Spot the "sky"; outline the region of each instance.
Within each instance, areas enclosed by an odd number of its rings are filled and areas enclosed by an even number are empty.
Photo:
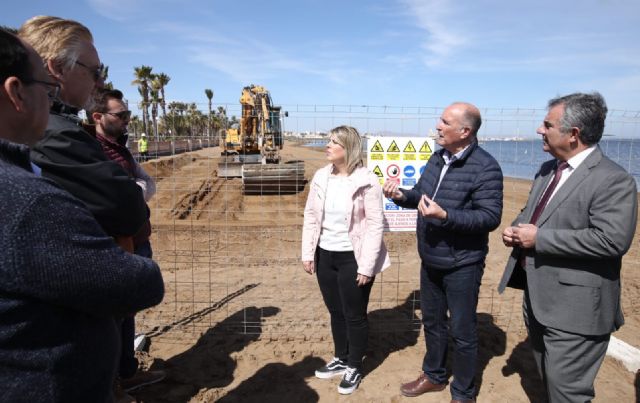
[[[4,2],[1,24],[17,27],[34,15],[51,15],[78,20],[91,30],[101,59],[109,68],[109,79],[134,103],[140,98],[132,83],[134,66],[147,65],[172,77],[166,89],[167,101],[195,102],[206,110],[205,87],[214,90],[214,104],[237,105],[242,87],[253,83],[268,87],[275,103],[299,110],[319,105],[340,105],[441,108],[455,101],[468,101],[484,109],[544,109],[549,98],[577,91],[602,93],[611,110],[640,111],[640,2],[636,0],[540,0],[536,1],[460,0],[299,0],[295,1],[143,0],[9,0]],[[374,118],[366,124],[376,126]]]

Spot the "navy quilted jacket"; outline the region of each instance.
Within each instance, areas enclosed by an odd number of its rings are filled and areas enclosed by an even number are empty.
[[[483,262],[488,251],[488,233],[499,226],[503,207],[503,178],[501,168],[495,159],[474,141],[465,151],[461,158],[453,162],[446,173],[434,200],[446,211],[448,216],[446,221],[418,216],[416,229],[419,254],[423,263],[426,267],[438,269],[448,269]],[[444,150],[439,150],[431,156],[417,184],[410,190],[402,190],[406,197],[406,201],[395,201],[399,206],[416,209],[423,193],[432,198],[445,162],[442,156]]]

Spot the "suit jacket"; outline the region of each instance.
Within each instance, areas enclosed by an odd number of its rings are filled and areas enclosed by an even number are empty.
[[[535,248],[526,250],[526,286],[534,316],[542,325],[582,335],[601,335],[608,334],[620,327],[624,322],[620,304],[620,272],[622,258],[629,248],[634,237],[637,218],[638,200],[635,180],[622,168],[608,158],[597,147],[577,168],[551,199],[537,221],[537,232]],[[512,225],[529,222],[538,201],[554,174],[556,159],[544,163],[535,178],[527,203]],[[516,247],[511,254],[498,288],[500,293],[521,270],[518,260],[522,249]]]

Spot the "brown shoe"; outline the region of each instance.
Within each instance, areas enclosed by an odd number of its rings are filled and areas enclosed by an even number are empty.
[[[424,373],[421,373],[417,380],[408,383],[402,384],[400,390],[403,395],[409,397],[415,397],[428,392],[434,392],[441,391],[446,388],[446,383],[442,384],[435,384],[430,381]]]

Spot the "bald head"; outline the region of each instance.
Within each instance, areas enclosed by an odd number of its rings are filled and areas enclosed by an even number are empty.
[[[449,107],[454,107],[461,110],[461,123],[470,129],[470,135],[475,137],[482,123],[481,115],[479,109],[474,105],[469,103],[463,102],[455,102]]]
[[[471,104],[462,102],[455,102],[449,106],[444,110],[436,127],[438,134],[436,140],[437,144],[451,153],[455,154],[464,149],[473,142],[480,127],[481,123],[481,117],[478,108]]]

